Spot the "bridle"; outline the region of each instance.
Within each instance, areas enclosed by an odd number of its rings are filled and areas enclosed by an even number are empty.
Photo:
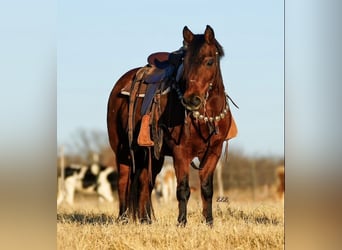
[[[194,110],[196,111],[190,110],[188,109],[191,113],[192,117],[200,121],[204,121],[205,123],[210,122],[210,123],[219,121],[225,117],[229,109],[228,96],[225,92],[226,99],[226,103],[225,106],[222,111],[218,114],[214,116],[207,116],[206,113],[206,104],[209,98],[211,90],[213,89],[213,84],[216,80],[219,69],[219,54],[216,50],[215,55],[215,61],[216,69],[213,78],[207,83],[208,87],[204,97],[204,100],[202,100],[203,112],[203,113],[198,112],[200,111]],[[182,95],[180,90],[176,88],[176,91],[180,100],[181,100],[182,105],[187,109],[188,108],[187,107],[183,101],[183,95]],[[191,79],[190,78],[190,82],[196,82],[195,80]]]
[[[210,121],[208,122],[218,121],[224,118],[227,113],[229,109],[229,104],[228,99],[231,101],[236,108],[239,108],[235,102],[232,99],[226,92],[224,92],[226,97],[226,103],[225,107],[221,112],[220,114],[214,117],[210,117],[200,113],[199,111],[195,111],[189,110],[192,114],[193,118],[205,121],[206,122]],[[176,92],[178,98],[183,106],[187,109],[187,105],[183,102],[183,94],[179,87],[178,83],[181,77],[179,76],[181,75],[178,71],[177,74],[176,81],[173,81],[172,86],[171,84],[172,89]],[[204,114],[206,110],[205,105],[209,97],[210,91],[211,91],[213,87],[213,83],[216,79],[219,67],[217,65],[217,69],[211,81],[208,82],[208,88],[206,92],[204,100],[203,99],[204,112]],[[215,55],[215,59],[216,57],[215,64],[218,65],[219,63],[219,54],[216,50]],[[179,71],[184,71],[182,63],[179,67]],[[195,80],[191,79],[190,80],[191,82],[195,82]]]
[[[172,87],[175,91],[179,100],[180,100],[182,104],[185,108],[185,124],[187,124],[186,119],[187,116],[191,115],[195,122],[198,123],[203,121],[208,126],[209,130],[209,136],[206,138],[203,137],[201,132],[198,131],[203,140],[207,143],[206,150],[202,159],[199,166],[196,166],[192,160],[191,165],[195,169],[199,170],[203,168],[203,163],[206,160],[210,144],[210,140],[211,136],[217,132],[215,123],[216,123],[225,118],[230,108],[229,105],[229,100],[231,100],[234,105],[238,108],[238,107],[228,95],[225,91],[225,104],[223,110],[218,114],[214,116],[208,116],[206,113],[206,104],[209,98],[211,90],[213,89],[213,84],[217,78],[217,75],[219,71],[219,54],[216,50],[215,56],[215,60],[216,70],[212,80],[208,82],[208,88],[205,94],[204,99],[202,103],[203,107],[203,113],[199,112],[198,110],[194,111],[192,110],[188,110],[187,107],[183,101],[183,94],[179,87],[178,81],[174,81],[172,84]],[[193,83],[195,80],[190,79]],[[196,129],[199,130],[199,128]]]

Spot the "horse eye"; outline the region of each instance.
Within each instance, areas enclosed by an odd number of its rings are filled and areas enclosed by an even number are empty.
[[[214,64],[214,60],[212,59],[210,59],[208,60],[206,65],[208,66],[212,66]]]

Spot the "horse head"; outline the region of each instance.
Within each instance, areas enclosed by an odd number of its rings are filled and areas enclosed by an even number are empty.
[[[185,89],[182,100],[182,104],[187,110],[194,111],[198,110],[205,105],[205,103],[208,98],[211,91],[218,88],[222,88],[222,79],[219,62],[221,58],[224,54],[222,46],[216,41],[214,31],[209,25],[207,25],[204,34],[193,34],[186,25],[183,30],[184,45],[186,49],[184,60],[184,70],[183,79],[185,83]]]

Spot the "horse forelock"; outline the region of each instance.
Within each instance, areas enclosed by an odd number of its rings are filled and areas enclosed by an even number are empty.
[[[206,43],[204,36],[205,35],[199,34],[201,35],[194,35],[194,38],[191,43],[187,45],[185,60],[189,59],[188,60],[193,63],[200,58],[197,57],[200,55],[204,55],[204,54],[212,56],[215,56],[217,52],[220,58],[224,56],[224,52],[223,48],[220,44],[215,38],[214,41],[214,46],[211,44]]]

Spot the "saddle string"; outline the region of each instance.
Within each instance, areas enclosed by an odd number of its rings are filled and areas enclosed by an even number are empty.
[[[146,68],[141,68],[136,74],[133,81],[130,92],[131,94],[129,98],[128,117],[128,131],[129,149],[131,157],[133,169],[133,173],[135,173],[135,165],[134,150],[132,146],[133,140],[133,132],[134,128],[133,127],[135,123],[135,115],[137,106],[136,103],[136,99],[138,96],[139,90],[141,86],[141,80],[144,76],[146,72]]]

